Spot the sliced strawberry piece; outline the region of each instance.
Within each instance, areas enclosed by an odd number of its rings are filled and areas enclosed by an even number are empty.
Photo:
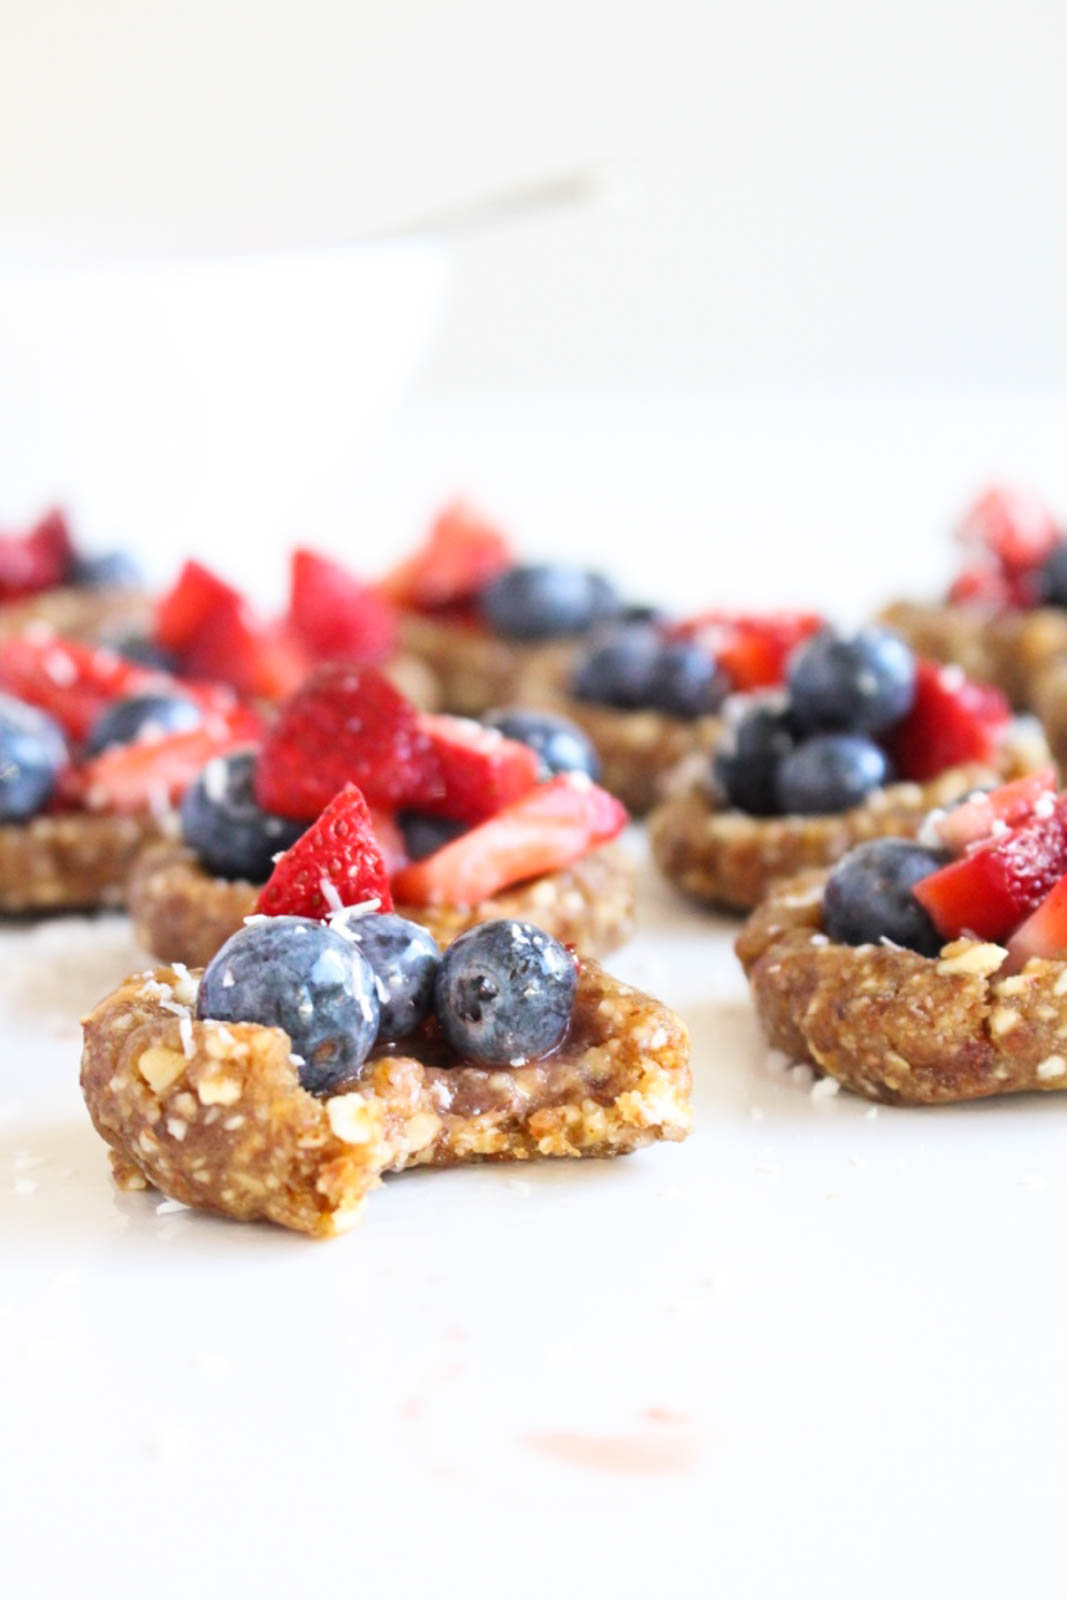
[[[403,832],[393,813],[380,808],[370,807],[370,814],[373,830],[382,852],[387,871],[390,877],[407,865],[410,858]]]
[[[384,578],[382,588],[396,604],[420,610],[433,610],[472,599],[493,578],[515,564],[509,539],[470,505],[462,501],[455,501],[439,512],[422,547]]]
[[[994,839],[922,880],[913,891],[930,914],[939,932],[948,940],[969,932],[984,939],[1002,942],[1034,910],[1067,869],[1067,795],[1057,798],[1050,816],[1036,818],[1001,839]]]
[[[416,802],[422,794],[436,792],[436,768],[416,710],[376,668],[326,664],[316,669],[281,711],[260,752],[255,776],[256,797],[265,809],[293,818],[315,818],[347,783],[356,783],[371,805],[391,809]]]
[[[823,619],[810,613],[779,612],[761,616],[717,611],[709,611],[670,627],[670,637],[693,638],[703,642],[739,692],[778,686],[784,679],[787,662],[794,649],[823,626]]]
[[[1019,971],[1031,958],[1062,959],[1067,955],[1067,875],[1058,881],[1038,907],[1014,933],[1008,943],[1009,959],[1005,966],[1005,971]]]
[[[129,661],[107,649],[61,639],[44,629],[34,629],[0,640],[0,687],[13,695],[52,714],[75,742],[84,738],[102,711],[114,701],[169,682],[165,675]]]
[[[979,564],[963,570],[953,582],[948,591],[949,603],[980,605],[995,609],[1026,608],[1037,602],[1037,585],[1033,574],[1026,572],[1004,572],[992,565]]]
[[[381,911],[391,911],[393,905],[386,866],[365,799],[355,784],[349,784],[335,796],[315,823],[276,862],[273,873],[259,895],[256,909],[268,915],[295,915],[325,920],[333,910],[377,899]]]
[[[1054,768],[1047,767],[1001,786],[988,793],[979,794],[946,812],[936,823],[936,833],[943,844],[956,854],[961,854],[968,848],[1008,829],[1016,828],[1029,820],[1040,803],[1043,808],[1049,806],[1056,789],[1056,773]]]
[[[69,578],[74,556],[73,545],[67,522],[62,512],[55,510],[46,513],[26,534],[0,536],[0,599],[9,600],[28,596],[62,584]]]
[[[90,810],[128,813],[146,810],[159,811],[176,802],[211,758],[248,744],[257,724],[244,711],[231,720],[209,717],[202,727],[156,740],[112,747],[83,765],[76,774],[84,803]]]
[[[1000,486],[992,486],[984,491],[968,509],[961,521],[958,533],[962,541],[980,545],[988,549],[1006,572],[1030,571],[1040,565],[1058,542],[1059,534],[1055,521],[1046,506],[1032,493]]]
[[[420,810],[460,821],[480,822],[529,791],[538,782],[540,759],[530,747],[469,719],[443,715],[422,715],[418,723],[428,739],[436,776],[434,787],[414,802]]]
[[[952,767],[964,763],[991,763],[995,759],[1000,738],[1011,719],[1011,708],[998,689],[969,680],[959,668],[921,660],[918,665],[915,696],[911,710],[893,731],[887,743],[900,777],[921,783]]]
[[[218,606],[241,600],[238,591],[198,561],[189,560],[184,565],[172,588],[159,600],[156,610],[155,635],[157,642],[168,649],[180,653],[203,627]]]
[[[395,620],[392,606],[380,590],[359,580],[340,564],[308,549],[297,549],[292,556],[289,628],[313,659],[380,662],[388,656],[395,642]]]
[[[607,792],[575,774],[563,774],[536,788],[488,820],[397,874],[393,886],[397,902],[415,905],[475,905],[511,885],[562,868],[617,835],[628,821],[625,808]]]
[[[233,595],[218,603],[182,647],[182,672],[193,678],[225,683],[241,694],[257,699],[280,700],[291,694],[307,675],[307,661],[302,649],[279,624],[262,621],[239,596]]]

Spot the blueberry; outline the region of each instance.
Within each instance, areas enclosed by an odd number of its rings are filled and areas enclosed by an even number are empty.
[[[457,1054],[468,1061],[499,1065],[518,1065],[547,1055],[559,1045],[568,1030],[577,986],[576,964],[567,950],[551,936],[528,922],[501,920],[478,925],[459,936],[444,954],[435,983],[435,1010],[444,1034]]]
[[[0,823],[19,822],[31,817],[41,809],[53,792],[58,775],[67,760],[67,750],[62,731],[52,718],[36,708],[7,695],[0,694]]]
[[[133,635],[115,642],[112,647],[117,653],[127,660],[171,674],[178,672],[180,664],[177,654],[164,648],[149,637]]]
[[[777,773],[781,762],[795,747],[795,737],[788,711],[781,696],[756,702],[729,731],[717,750],[713,760],[713,777],[731,805],[754,816],[771,816],[778,811]]]
[[[665,624],[669,618],[661,607],[651,603],[625,603],[619,610],[616,620],[622,624],[642,624],[650,626],[659,626]]]
[[[184,839],[209,871],[227,879],[244,879],[260,884],[270,876],[275,854],[289,848],[303,832],[307,824],[267,813],[256,802],[253,784],[255,753],[249,749],[215,757],[204,768],[181,800],[180,815]]]
[[[1038,580],[1038,598],[1045,604],[1067,608],[1067,544],[1061,543],[1054,548],[1041,567]]]
[[[363,954],[374,974],[380,1009],[378,1040],[391,1043],[407,1036],[426,1018],[432,1008],[435,977],[441,961],[441,952],[431,933],[425,928],[394,913],[367,913],[352,908],[336,915],[331,921],[331,927],[353,943]]]
[[[142,573],[133,558],[125,552],[114,551],[95,556],[75,555],[71,569],[70,581],[77,586],[96,589],[108,587],[131,588],[139,586],[142,581]]]
[[[116,702],[103,711],[91,729],[85,744],[86,754],[97,754],[111,746],[128,744],[140,738],[188,731],[199,727],[203,719],[201,710],[194,702],[179,695],[162,692],[138,694]]]
[[[859,804],[873,791],[892,781],[892,766],[886,753],[871,741],[857,734],[828,733],[809,738],[781,760],[777,775],[778,810],[785,814],[831,814],[843,812]]]
[[[584,632],[618,610],[618,601],[610,584],[600,575],[572,567],[537,565],[513,567],[492,581],[483,592],[481,602],[483,616],[494,632],[505,637],[528,640],[542,639]]]
[[[572,682],[572,691],[577,699],[624,709],[647,707],[661,642],[654,629],[641,625],[630,625],[609,630],[593,642],[578,662]]]
[[[599,757],[592,743],[582,729],[565,718],[551,713],[519,709],[491,711],[483,719],[487,726],[494,728],[508,738],[524,743],[540,756],[542,779],[564,772],[581,772],[596,780],[600,771]]]
[[[397,815],[407,852],[412,861],[422,860],[469,830],[469,825],[463,822],[411,811],[400,811]]]
[[[707,651],[694,642],[680,640],[662,642],[657,652],[648,687],[648,706],[678,718],[691,719],[716,711],[730,690],[729,682]]]
[[[942,866],[948,858],[946,854],[905,840],[885,838],[858,845],[839,861],[829,876],[824,893],[823,915],[825,931],[833,940],[852,945],[878,942],[881,937],[930,957],[938,953],[943,942],[925,910],[911,892],[915,884]]]
[[[377,1037],[380,1009],[373,971],[355,945],[323,924],[300,917],[258,918],[246,924],[223,945],[203,973],[197,1000],[196,1016],[227,1022],[253,1022],[281,1028],[289,1035],[294,1053],[301,1058],[299,1074],[301,1085],[312,1094],[328,1094],[354,1075],[368,1055]]]
[[[885,628],[870,626],[846,639],[825,628],[794,653],[789,666],[788,686],[793,714],[798,726],[809,731],[879,732],[901,719],[910,709],[914,696],[916,665],[914,654],[899,636]]]

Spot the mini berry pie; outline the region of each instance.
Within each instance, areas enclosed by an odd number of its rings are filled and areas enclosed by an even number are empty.
[[[722,735],[721,709],[727,696],[781,685],[790,653],[821,626],[820,619],[807,613],[779,613],[760,616],[710,611],[690,620],[672,622],[654,616],[605,624],[581,648],[549,646],[532,659],[518,685],[519,696],[553,705],[588,734],[600,758],[603,784],[633,812],[641,816],[662,798],[663,779],[687,757],[710,753]]]
[[[913,836],[928,812],[972,790],[1048,765],[1048,750],[1038,730],[1014,722],[1003,694],[966,678],[961,670],[918,659],[896,633],[871,626],[848,638],[824,628],[790,657],[785,691],[731,701],[729,721],[713,757],[696,774],[680,773],[679,792],[656,809],[649,822],[653,856],[666,876],[686,893],[709,903],[743,911],[757,905],[773,881],[806,867],[830,864],[858,842],[881,836]]]
[[[207,760],[259,735],[260,722],[225,689],[185,684],[122,658],[105,647],[58,639],[40,623],[21,635],[0,638],[0,910],[9,914],[121,904],[132,865],[146,844],[163,838],[173,823],[172,807]]]
[[[868,1097],[896,1104],[938,1104],[1024,1091],[1067,1089],[1067,795],[1056,793],[1052,773],[1032,775],[930,816],[919,841],[879,839],[859,845],[832,867],[779,882],[742,930],[737,946],[768,1041],[776,1048]]]
[[[960,664],[968,673],[997,685],[1017,708],[1033,711],[1043,723],[1056,760],[1067,761],[1067,539],[1048,509],[1033,495],[997,487],[987,490],[966,513],[958,532],[972,557],[940,603],[897,602],[887,609],[884,618],[920,652],[937,660]]]
[[[534,713],[502,730],[447,716],[421,713],[376,668],[322,665],[283,707],[259,749],[212,761],[190,788],[181,807],[182,839],[147,850],[130,878],[129,902],[139,939],[157,959],[204,966],[249,916],[262,912],[324,916],[339,907],[369,901],[425,924],[443,946],[474,924],[505,917],[528,919],[584,953],[601,954],[629,937],[634,913],[634,868],[615,840],[627,821],[625,809],[588,776],[593,754],[580,731]]]
[[[658,1140],[682,1140],[690,1129],[688,1041],[683,1023],[660,1003],[623,985],[531,924],[512,919],[483,923],[460,936],[443,955],[425,929],[396,915],[364,910],[337,912],[328,923],[295,916],[257,917],[232,936],[202,973],[172,967],[133,976],[85,1019],[81,1083],[90,1116],[109,1147],[116,1181],[126,1190],[152,1185],[176,1200],[242,1220],[266,1219],[317,1237],[346,1232],[384,1174],[415,1166],[624,1154]]]
[[[151,608],[135,563],[121,551],[93,556],[77,550],[65,515],[52,509],[25,532],[0,534],[0,637],[23,631],[31,623],[44,623],[65,636],[84,641],[119,644],[128,637],[141,635],[147,625]]]

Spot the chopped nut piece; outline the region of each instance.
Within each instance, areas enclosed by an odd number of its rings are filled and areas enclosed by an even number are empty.
[[[151,1046],[142,1053],[137,1064],[139,1072],[156,1094],[163,1094],[185,1073],[187,1062],[184,1053],[164,1046]]]
[[[988,976],[997,971],[1006,959],[1008,953],[1005,948],[993,943],[976,943],[970,940],[962,939],[943,947],[937,970],[943,974],[951,973],[984,976]]]

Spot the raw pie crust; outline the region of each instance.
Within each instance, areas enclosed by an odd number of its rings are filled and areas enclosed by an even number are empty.
[[[1067,963],[1032,959],[1018,975],[999,976],[1007,952],[1000,946],[964,938],[946,946],[935,959],[890,945],[849,946],[831,942],[822,930],[822,900],[827,872],[813,871],[779,883],[742,929],[736,944],[768,1042],[794,1061],[806,1062],[867,1098],[902,1105],[934,1105],[1025,1091],[1067,1089]]]
[[[87,910],[124,904],[131,868],[146,846],[159,842],[174,825],[173,817],[150,814],[124,815],[74,812],[38,816],[25,823],[0,825],[0,912],[9,914],[64,910]]]
[[[484,629],[466,625],[457,621],[405,611],[399,619],[398,636],[401,648],[424,663],[437,680],[442,708],[450,714],[477,718],[489,710],[519,701],[520,685],[535,668],[545,649],[543,645],[503,639]],[[569,640],[556,648],[575,653],[580,646]]]
[[[593,851],[570,866],[504,892],[473,907],[396,907],[401,914],[428,927],[443,947],[472,925],[498,918],[528,919],[584,954],[601,955],[625,942],[632,932],[634,923],[635,868],[622,847],[612,844]],[[255,911],[259,888],[243,880],[231,881],[213,876],[200,863],[194,853],[176,842],[147,849],[134,867],[128,890],[128,902],[139,942],[155,959],[205,966],[221,946]]]
[[[148,635],[152,626],[153,606],[148,594],[136,589],[112,587],[95,590],[64,586],[20,600],[0,603],[0,639],[24,632],[28,627],[45,625],[61,636],[82,642],[109,644],[128,636]]]
[[[301,1088],[285,1032],[258,1025],[193,1020],[198,975],[180,967],[132,977],[85,1018],[81,1084],[92,1121],[109,1146],[116,1180],[125,1189],[154,1185],[179,1201],[245,1220],[265,1218],[309,1234],[330,1237],[354,1224],[366,1195],[384,1174],[419,1165],[623,1154],[658,1140],[682,1140],[690,1130],[688,1039],[684,1025],[668,1008],[584,963],[570,1033],[554,1056],[530,1066],[497,1070],[468,1064],[440,1067],[441,1041],[417,1036],[413,1054],[389,1053],[370,1059],[352,1084],[319,1101]]]

